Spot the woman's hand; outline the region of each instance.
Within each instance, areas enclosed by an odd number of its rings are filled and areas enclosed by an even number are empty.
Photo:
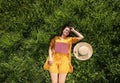
[[[73,32],[75,30],[72,26],[71,28],[71,32]]]
[[[48,64],[51,65],[52,65],[53,61],[52,57],[50,57],[48,61]]]

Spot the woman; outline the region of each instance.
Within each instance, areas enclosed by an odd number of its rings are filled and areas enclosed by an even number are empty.
[[[44,69],[47,70],[49,70],[52,82],[53,83],[65,83],[65,81],[67,73],[72,72],[73,70],[73,68],[71,62],[71,52],[72,44],[77,42],[83,39],[84,38],[82,34],[81,34],[72,27],[68,26],[65,26],[63,30],[61,36],[56,36],[51,40],[49,48],[49,55],[44,65]],[[75,37],[68,37],[71,31],[72,32],[77,36]]]

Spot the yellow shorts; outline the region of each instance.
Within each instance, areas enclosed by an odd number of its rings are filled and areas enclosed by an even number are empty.
[[[60,55],[62,56],[58,55],[59,56],[56,55],[53,59],[53,63],[52,64],[49,68],[49,71],[52,73],[60,73],[64,74],[69,72],[70,66],[70,62],[67,56],[65,55]]]

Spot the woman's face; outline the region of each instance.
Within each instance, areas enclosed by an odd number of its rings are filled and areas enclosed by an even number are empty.
[[[70,33],[70,31],[71,31],[69,27],[65,27],[62,34],[63,35],[67,37]]]

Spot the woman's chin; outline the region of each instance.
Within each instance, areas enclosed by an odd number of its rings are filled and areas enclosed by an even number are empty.
[[[69,35],[67,34],[63,35],[66,37]]]

